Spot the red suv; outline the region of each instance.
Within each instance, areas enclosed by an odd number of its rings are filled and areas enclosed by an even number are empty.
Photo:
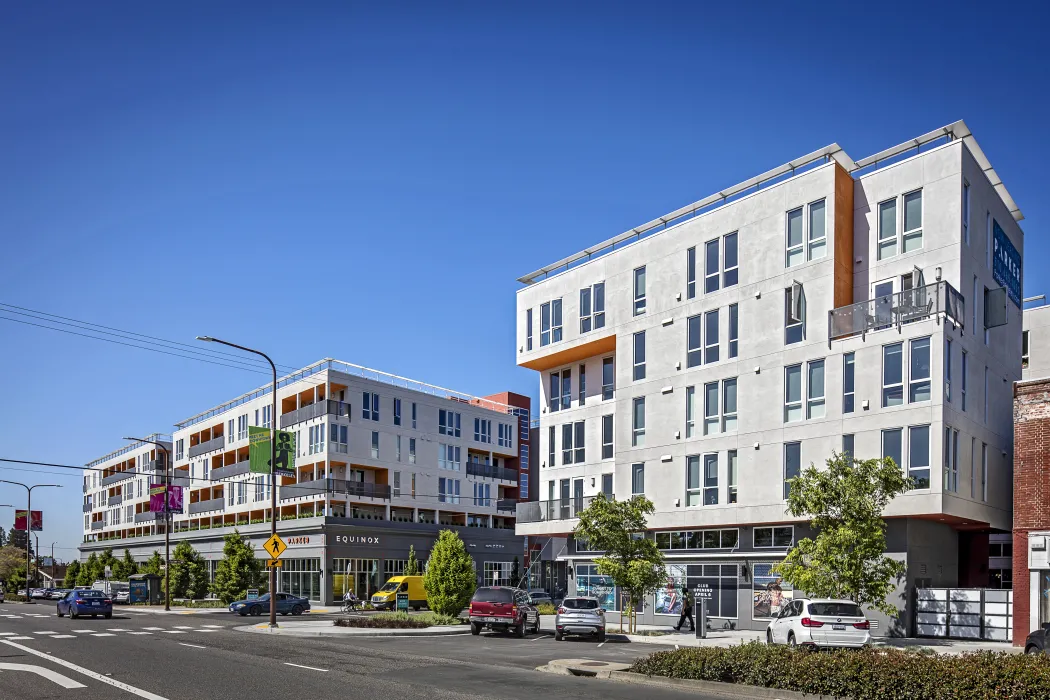
[[[538,609],[532,604],[529,594],[520,589],[507,587],[483,587],[476,590],[469,606],[469,618],[472,634],[477,635],[486,627],[494,631],[504,632],[512,630],[517,637],[522,638],[528,632],[538,632],[540,626]]]

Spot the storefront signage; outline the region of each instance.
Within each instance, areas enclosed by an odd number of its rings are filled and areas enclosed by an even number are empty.
[[[697,584],[694,592],[696,599],[711,599],[713,596],[712,587],[708,584]]]
[[[357,544],[380,545],[380,538],[377,536],[353,535],[335,535],[335,540],[337,544]]]
[[[1022,266],[1020,254],[1014,246],[998,223],[993,218],[993,239],[994,245],[993,268],[993,279],[1005,288],[1009,297],[1017,307],[1021,308],[1022,272]]]
[[[293,536],[285,538],[288,545],[310,544],[310,536]]]

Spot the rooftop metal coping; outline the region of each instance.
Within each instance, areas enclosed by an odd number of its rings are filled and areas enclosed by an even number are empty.
[[[504,414],[519,415],[523,411],[528,415],[527,409],[514,407],[498,402],[377,370],[330,358],[326,358],[278,379],[278,389],[302,380],[326,370],[331,370],[411,390],[476,406]],[[273,384],[268,384],[175,424],[176,429],[183,429],[202,422],[228,411],[238,406],[270,393]]]
[[[96,459],[86,464],[85,468],[92,468],[117,457],[139,449],[154,449],[155,445],[146,445],[142,443],[132,442],[127,445],[102,457]],[[171,444],[173,438],[168,434],[154,433],[146,436],[145,440],[155,440],[159,442]]]
[[[858,161],[854,161],[836,142],[743,182],[702,199],[537,270],[517,279],[523,284],[531,285],[554,273],[569,269],[572,265],[613,251],[618,244],[639,239],[647,235],[652,235],[724,205],[732,198],[759,190],[763,185],[798,174],[799,170],[811,169],[830,162],[835,161],[851,174],[933,142],[945,138],[949,141],[962,139],[1010,211],[1016,221],[1022,221],[1023,215],[981,149],[964,121],[960,120]]]

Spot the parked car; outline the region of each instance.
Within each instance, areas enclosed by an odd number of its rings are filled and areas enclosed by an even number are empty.
[[[371,604],[379,610],[396,608],[396,597],[398,593],[409,593],[409,606],[418,611],[422,607],[427,604],[427,595],[423,583],[423,576],[395,576],[390,579],[375,593],[371,597]]]
[[[74,620],[81,615],[89,615],[93,618],[101,614],[107,619],[112,618],[112,599],[101,591],[85,590],[70,592],[57,603],[57,613],[60,618],[67,614]]]
[[[549,604],[553,605],[555,603],[548,592],[541,590],[531,590],[529,595],[534,605]]]
[[[269,613],[270,605],[270,594],[266,593],[253,600],[246,600],[236,601],[230,604],[229,611],[237,613],[242,616],[250,615],[255,616]],[[282,615],[300,615],[310,610],[310,604],[309,600],[286,593],[277,593],[277,612]]]
[[[478,635],[485,628],[501,632],[511,631],[520,638],[530,631],[534,633],[539,631],[540,624],[538,611],[530,601],[529,594],[520,589],[508,587],[490,586],[477,589],[469,605],[468,612],[472,635]]]
[[[1026,639],[1024,649],[1025,654],[1046,654],[1049,652],[1050,640],[1047,639],[1047,633],[1050,628],[1050,623],[1044,623],[1040,628],[1029,633]]]
[[[766,634],[767,644],[786,644],[790,646],[825,647],[862,647],[870,643],[870,624],[858,604],[848,600],[826,599],[798,599],[785,603],[781,608],[780,615],[768,625]]]
[[[43,588],[32,588],[31,590],[30,597],[34,599],[47,599],[49,589]]]
[[[65,597],[72,589],[55,589],[49,589],[48,599],[55,600],[59,600]]]
[[[606,634],[606,625],[604,613],[597,598],[582,596],[576,597],[566,597],[558,608],[555,623],[555,641],[562,641],[565,635],[591,635],[596,637],[599,642],[604,642]]]
[[[113,596],[113,600],[114,604],[130,604],[130,592],[127,588],[119,591]]]

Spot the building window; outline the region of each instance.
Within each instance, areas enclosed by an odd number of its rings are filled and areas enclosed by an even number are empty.
[[[687,467],[686,504],[687,507],[698,506],[702,504],[703,490],[701,485],[700,462],[700,455],[691,455],[686,458]]]
[[[579,367],[579,375],[578,402],[580,406],[585,405],[586,397],[586,365],[582,364]]]
[[[602,359],[602,400],[611,400],[614,396],[614,358],[607,357]]]
[[[958,459],[959,435],[957,431],[945,426],[944,433],[944,441],[942,449],[944,465],[943,487],[945,491],[958,492]]]
[[[698,315],[687,318],[687,368],[698,366],[702,364],[702,315]]]
[[[807,393],[807,419],[825,417],[825,387],[824,360],[816,360],[808,362]]]
[[[787,226],[786,235],[787,239],[786,248],[786,267],[791,267],[805,262],[805,251],[803,233],[803,209],[800,207],[787,213]]]
[[[498,437],[497,444],[501,447],[509,448],[512,447],[513,433],[514,426],[510,424],[504,424],[500,423],[497,424],[498,432]]]
[[[267,405],[262,407],[262,426],[267,428],[271,427],[271,420],[272,406]]]
[[[526,500],[529,498],[529,473],[526,471],[521,471],[519,481],[519,494],[521,499]]]
[[[809,224],[808,239],[808,259],[813,260],[825,257],[826,253],[826,229],[825,206],[824,199],[808,205],[809,215],[808,220]]]
[[[393,475],[392,492],[392,497],[397,498],[401,496],[401,471],[394,471],[392,477]]]
[[[377,459],[379,458],[379,431],[371,431],[371,454],[372,458]]]
[[[791,344],[801,342],[805,336],[805,300],[802,285],[794,282],[791,287],[785,289],[785,344]]]
[[[592,287],[586,287],[580,290],[580,333],[584,333],[604,327],[604,282],[594,284]]]
[[[396,461],[402,461],[402,435],[396,435]]]
[[[175,441],[175,460],[182,460],[184,455],[184,439],[180,439]]]
[[[729,450],[727,454],[727,503],[732,504],[738,502],[738,461],[737,450]]]
[[[722,381],[723,415],[722,419],[723,421],[722,428],[723,432],[731,432],[736,430],[737,424],[737,378],[729,378]]]
[[[486,483],[473,483],[473,505],[483,507],[487,507],[491,506],[491,485]]]
[[[613,459],[613,414],[602,416],[602,459]]]
[[[550,390],[549,393],[549,409],[552,413],[560,410],[561,404],[560,372],[551,372],[549,379]]]
[[[944,403],[951,403],[951,384],[952,346],[951,339],[946,338],[944,348],[944,356],[943,360],[944,364]]]
[[[693,299],[696,295],[696,251],[695,247],[691,247],[686,250],[687,256],[687,299]]]
[[[883,429],[881,434],[882,440],[882,454],[883,458],[891,458],[898,468],[903,468],[903,461],[902,457],[903,451],[903,432],[901,428],[895,428],[891,429]]]
[[[308,432],[309,443],[308,448],[308,454],[322,453],[325,448],[325,424],[318,425],[309,427]]]
[[[784,422],[791,422],[801,420],[803,415],[802,410],[802,364],[798,364],[785,367],[785,395]]]
[[[986,365],[984,369],[984,393],[983,420],[987,425],[989,412],[989,399],[988,395],[989,391],[989,369]]]
[[[793,526],[781,526],[777,527],[756,527],[753,531],[753,546],[756,548],[773,548],[790,547],[794,545],[793,536]]]
[[[714,505],[718,504],[718,463],[717,454],[704,454],[704,490],[703,495],[704,501],[704,505]]]
[[[574,423],[574,462],[578,464],[585,462],[585,421],[578,421]]]
[[[362,411],[362,417],[366,420],[379,421],[379,394],[365,391],[367,392],[363,392]]]
[[[634,315],[639,315],[644,313],[646,308],[646,271],[644,266],[634,270],[633,279],[634,301]]]
[[[686,438],[692,438],[695,434],[696,405],[695,387],[689,385],[686,389]]]
[[[604,292],[605,282],[600,282],[593,285],[592,304],[593,302],[593,325],[594,329],[599,329],[605,327],[605,299]]]
[[[909,463],[908,474],[912,479],[914,489],[925,489],[930,488],[930,426],[909,426]]]
[[[439,484],[439,502],[445,503],[456,504],[460,503],[460,480],[456,479],[447,479],[440,476],[438,480]]]
[[[976,438],[971,438],[970,463],[970,498],[976,498]]]
[[[719,432],[720,421],[719,416],[719,400],[718,381],[705,384],[704,389],[704,424],[703,433],[706,435]]]
[[[724,236],[723,265],[723,287],[727,288],[731,286],[735,286],[738,282],[739,277],[738,262],[738,233],[734,232]]]
[[[909,402],[929,401],[931,397],[930,380],[931,375],[930,360],[930,338],[910,340]]]
[[[718,308],[705,313],[705,363],[712,363],[719,361],[719,317]]]
[[[580,320],[580,333],[582,334],[590,331],[592,327],[592,320],[591,295],[592,291],[590,287],[586,287],[580,290],[579,312]]]
[[[634,334],[633,339],[633,380],[638,381],[646,378],[646,374],[645,331],[641,331]]]
[[[854,450],[855,436],[852,434],[844,434],[842,437],[842,454],[846,455],[852,460],[854,456]]]
[[[248,414],[244,414],[238,417],[238,430],[237,435],[239,440],[247,439],[248,435]]]
[[[632,424],[632,446],[644,446],[645,442],[645,397],[638,397],[633,399],[632,410],[633,423]]]
[[[561,406],[564,410],[570,408],[571,404],[572,388],[571,373],[571,369],[564,369],[561,374]]]
[[[561,446],[562,454],[561,465],[568,465],[573,463],[573,423],[562,424],[562,442]]]
[[[329,443],[329,450],[338,453],[348,453],[348,428],[346,425],[332,424],[330,428]]]
[[[491,444],[492,442],[492,425],[491,420],[478,418],[474,418],[474,441]]]
[[[607,473],[602,475],[602,494],[608,499],[612,499],[614,495],[613,484],[613,474]]]
[[[739,331],[738,303],[729,305],[728,334],[728,358],[734,358],[738,357]]]
[[[981,495],[982,502],[987,502],[988,498],[988,451],[987,444],[982,442],[981,453]]]
[[[902,239],[902,249],[905,254],[922,248],[922,190],[904,194],[904,223]]]
[[[960,393],[961,403],[961,410],[965,412],[967,409],[967,385],[968,363],[968,354],[964,349],[961,353],[961,389]]]
[[[461,413],[450,411],[443,409],[439,409],[439,434],[455,437],[461,437]]]
[[[394,425],[401,426],[401,399],[396,397],[393,401],[393,417]]]
[[[636,463],[632,465],[632,495],[641,495],[645,493],[644,484],[644,463]]]
[[[720,278],[719,275],[719,243],[718,238],[705,243],[705,294],[718,291]]]
[[[416,438],[409,438],[409,463],[415,464],[416,460]]]
[[[533,348],[533,310],[530,308],[526,310],[526,350],[530,352]]]
[[[843,413],[853,413],[855,410],[855,352],[844,353],[843,380]]]
[[[963,184],[962,207],[962,220],[963,239],[966,245],[970,245],[970,232],[969,228],[970,218],[970,184],[964,180]]]
[[[878,204],[878,243],[877,258],[880,260],[897,255],[897,205],[896,198]]]
[[[790,494],[791,482],[801,474],[801,442],[790,442],[784,444],[784,475],[783,479],[784,491],[784,499],[786,500]]]
[[[555,466],[555,459],[556,451],[555,440],[556,434],[554,426],[550,426],[548,433],[548,466]]]
[[[458,446],[439,443],[439,468],[448,470],[459,471],[461,468],[461,448]]]
[[[540,343],[541,347],[552,343],[559,342],[562,338],[562,300],[559,298],[541,305],[541,334]]]
[[[883,378],[882,403],[883,407],[903,405],[903,343],[896,343],[883,346]]]
[[[1029,365],[1030,357],[1029,345],[1030,341],[1030,335],[1028,330],[1022,330],[1022,348],[1021,355],[1022,369],[1027,369]]]

